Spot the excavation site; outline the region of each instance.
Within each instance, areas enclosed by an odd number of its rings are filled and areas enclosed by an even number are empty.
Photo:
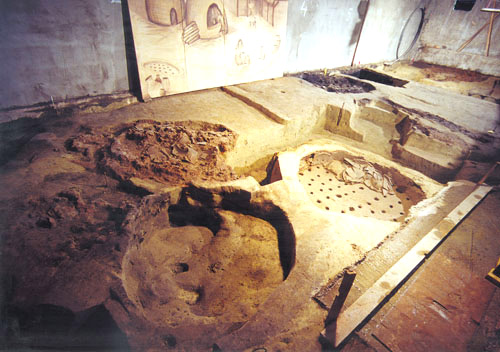
[[[41,58],[39,68],[9,61],[17,76],[0,110],[0,349],[15,351],[367,351],[497,351],[500,347],[500,280],[498,235],[500,231],[500,85],[498,33],[497,2],[443,1],[358,1],[352,2],[238,1],[113,1],[98,5],[80,4],[71,13],[65,4],[57,14],[46,2],[39,0],[22,5],[2,5],[10,30],[33,43],[56,43],[65,61],[52,71],[47,49],[21,49]],[[49,40],[50,26],[61,28],[65,16],[71,25]],[[110,56],[117,53],[124,49],[122,61]],[[35,21],[34,13],[52,22]],[[31,26],[21,31],[21,21]]]

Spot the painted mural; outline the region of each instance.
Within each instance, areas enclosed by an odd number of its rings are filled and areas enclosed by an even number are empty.
[[[128,0],[143,99],[147,100],[151,98],[190,91],[282,76],[285,64],[284,41],[286,34],[286,22],[288,2],[284,0]]]

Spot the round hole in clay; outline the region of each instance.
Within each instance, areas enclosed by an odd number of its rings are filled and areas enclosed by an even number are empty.
[[[361,209],[363,207],[361,205],[357,205],[359,206],[357,207]]]
[[[385,214],[387,212],[384,210],[380,211]]]
[[[326,210],[330,210],[329,209],[328,205],[327,207],[325,207]]]
[[[349,207],[349,209],[350,211],[354,211],[356,209],[353,207]]]
[[[379,201],[380,199],[377,197],[374,198],[375,201]]]
[[[321,200],[317,200],[317,203],[321,203]]]
[[[341,194],[337,194],[335,195],[339,198],[342,198],[342,195]]]
[[[189,265],[186,263],[176,263],[173,270],[175,274],[176,273],[180,273],[187,272],[189,269]]]
[[[389,206],[392,210],[393,206],[393,205],[389,205]]]

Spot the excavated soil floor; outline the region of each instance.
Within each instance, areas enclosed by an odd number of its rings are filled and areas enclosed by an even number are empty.
[[[244,188],[219,186],[224,182],[238,182],[241,176],[258,175],[264,185],[271,177],[268,162],[277,149],[286,150],[289,142],[271,144],[259,155],[233,169],[225,159],[237,148],[255,149],[246,139],[246,131],[236,117],[205,115],[203,109],[194,110],[200,117],[185,120],[182,112],[189,110],[181,103],[175,118],[170,118],[170,105],[155,116],[153,102],[94,116],[74,115],[66,111],[53,111],[38,119],[22,119],[0,125],[0,151],[1,297],[0,347],[8,349],[153,350],[211,350],[218,339],[244,328],[251,317],[258,315],[273,292],[284,284],[295,262],[293,245],[284,242],[287,216],[276,204],[277,200],[260,195],[259,205],[249,206],[254,194]],[[308,156],[301,161],[299,180],[311,201],[318,209],[403,224],[413,206],[425,198],[423,191],[397,170],[373,165],[382,176],[387,175],[399,186],[386,193],[362,182],[348,182],[330,169],[333,159],[348,168],[350,155],[328,154],[328,162],[317,163]],[[282,332],[280,336],[258,336],[278,349],[321,349],[316,337],[326,314],[321,308],[301,307],[298,330]],[[413,79],[415,66],[427,80],[442,81],[460,79],[467,84],[481,82],[476,95],[482,99],[497,101],[497,78],[479,78],[469,74],[453,78],[449,70],[415,65],[400,74],[401,79]],[[333,94],[362,94],[376,90],[375,85],[345,76],[332,76],[317,73],[303,73],[301,77]],[[261,142],[278,138],[270,128],[254,132],[262,135]],[[251,109],[235,98],[226,110]],[[356,244],[347,244],[359,260],[363,255]],[[323,129],[312,132],[309,139],[326,135]],[[188,193],[193,184],[197,185],[197,199]],[[297,304],[291,295],[281,304]],[[272,121],[283,134],[293,134]],[[207,191],[204,187],[207,183],[218,189]],[[317,282],[328,282],[337,272]],[[269,125],[269,119],[252,110]],[[297,292],[315,290],[297,287]],[[378,68],[388,73],[391,67]],[[255,182],[256,195],[261,191]]]

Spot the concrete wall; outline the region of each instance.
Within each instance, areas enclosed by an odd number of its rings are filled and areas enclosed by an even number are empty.
[[[356,42],[367,3],[367,0],[289,0],[287,38],[288,61],[287,66],[287,72],[294,72],[351,65]],[[371,0],[356,55],[355,63],[368,63],[392,60],[396,59],[396,49],[401,31],[408,17],[421,2],[420,0]],[[414,28],[408,28],[409,32]]]
[[[122,13],[127,15],[126,2],[118,0],[5,0],[0,2],[0,109],[16,106],[26,106],[50,101],[51,97],[56,101],[83,96],[115,93],[128,90],[136,84],[133,56],[127,56],[133,49],[131,43],[124,41],[124,23]],[[371,0],[356,56],[355,63],[368,63],[394,60],[401,30],[412,12],[419,6],[425,6],[427,22],[422,33],[418,54],[411,53],[412,57],[429,62],[500,75],[500,18],[495,22],[490,57],[484,57],[486,30],[482,33],[461,53],[455,53],[457,48],[488,20],[489,15],[478,10],[488,1],[478,0],[472,12],[453,11],[454,0]],[[288,60],[285,67],[285,72],[296,72],[350,65],[362,19],[366,9],[367,0],[288,0],[287,49]],[[411,21],[406,33],[414,33],[419,22]]]
[[[68,98],[111,93],[129,89],[125,49],[121,2],[109,0],[6,0],[0,2],[0,86],[0,108],[31,105],[36,103],[50,101],[52,96],[56,101]]]
[[[477,0],[471,12],[454,10],[455,0],[431,1],[428,7],[428,20],[423,30],[419,44],[420,48],[417,59],[431,63],[455,67],[482,72],[487,74],[500,75],[500,17],[494,22],[489,57],[485,57],[485,48],[488,28],[484,29],[460,54],[456,50],[484,25],[489,21],[490,14],[480,10],[486,5],[488,0]]]
[[[396,51],[401,33],[407,21],[417,8],[424,6],[426,1],[414,0],[371,0],[370,6],[359,44],[358,51],[356,55],[356,62],[369,63],[396,60]],[[420,17],[416,13],[410,20],[405,30],[404,42],[402,42],[402,49],[406,43],[408,47],[417,31]]]

